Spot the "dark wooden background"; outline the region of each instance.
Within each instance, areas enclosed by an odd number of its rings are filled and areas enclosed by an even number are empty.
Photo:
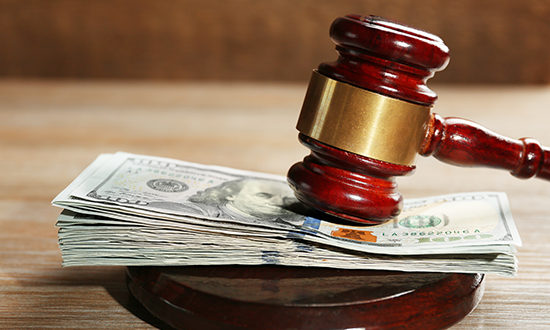
[[[442,37],[451,49],[452,59],[447,70],[438,75],[437,82],[471,83],[550,83],[550,0],[463,0],[459,1],[429,0],[303,0],[299,1],[219,0],[0,0],[0,77],[152,79],[306,81],[312,69],[320,62],[335,59],[334,47],[328,38],[328,28],[334,17],[350,13],[375,14],[426,30]]]

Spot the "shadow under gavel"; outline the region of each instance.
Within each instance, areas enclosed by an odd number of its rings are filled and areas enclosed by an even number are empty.
[[[413,173],[416,154],[431,155],[442,161],[459,166],[482,166],[506,169],[519,178],[539,177],[550,180],[550,151],[531,138],[513,139],[498,135],[473,122],[458,118],[445,118],[430,112],[437,95],[425,85],[435,72],[443,69],[449,61],[449,50],[440,38],[431,34],[371,16],[348,15],[334,20],[329,33],[339,55],[335,62],[321,64],[313,73],[297,125],[300,141],[312,151],[303,161],[293,165],[288,172],[288,181],[300,201],[323,212],[345,219],[366,224],[382,223],[399,214],[402,206],[402,197],[397,188],[394,177]]]

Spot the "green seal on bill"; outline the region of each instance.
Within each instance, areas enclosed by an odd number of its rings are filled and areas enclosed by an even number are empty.
[[[411,228],[428,228],[435,227],[441,223],[442,219],[436,216],[430,215],[431,216],[425,215],[414,215],[412,216],[408,216],[403,219],[399,220],[399,225],[404,227]]]

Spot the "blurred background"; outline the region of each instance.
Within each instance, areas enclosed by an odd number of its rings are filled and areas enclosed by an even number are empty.
[[[451,63],[445,71],[437,75],[436,82],[453,83],[543,84],[550,82],[550,0],[468,0],[456,1],[434,0],[339,0],[266,1],[250,0],[93,0],[0,0],[0,77],[23,78],[119,79],[257,81],[306,82],[312,69],[322,62],[336,58],[333,46],[328,37],[328,28],[335,17],[350,13],[374,14],[434,33],[442,38],[451,50]]]

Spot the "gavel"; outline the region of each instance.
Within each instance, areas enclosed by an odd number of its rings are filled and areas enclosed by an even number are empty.
[[[335,62],[322,63],[313,72],[297,124],[300,142],[311,150],[310,154],[290,168],[286,177],[298,200],[311,207],[337,217],[364,224],[380,224],[396,216],[401,212],[403,197],[397,190],[395,177],[410,174],[415,170],[414,162],[417,154],[428,156],[432,155],[441,161],[460,166],[482,166],[506,169],[519,178],[537,177],[550,180],[550,150],[531,138],[513,139],[496,134],[473,122],[459,118],[443,118],[430,110],[438,96],[425,85],[435,72],[444,69],[449,61],[449,49],[438,36],[373,16],[348,15],[337,19],[331,24],[330,35],[339,55]]]

